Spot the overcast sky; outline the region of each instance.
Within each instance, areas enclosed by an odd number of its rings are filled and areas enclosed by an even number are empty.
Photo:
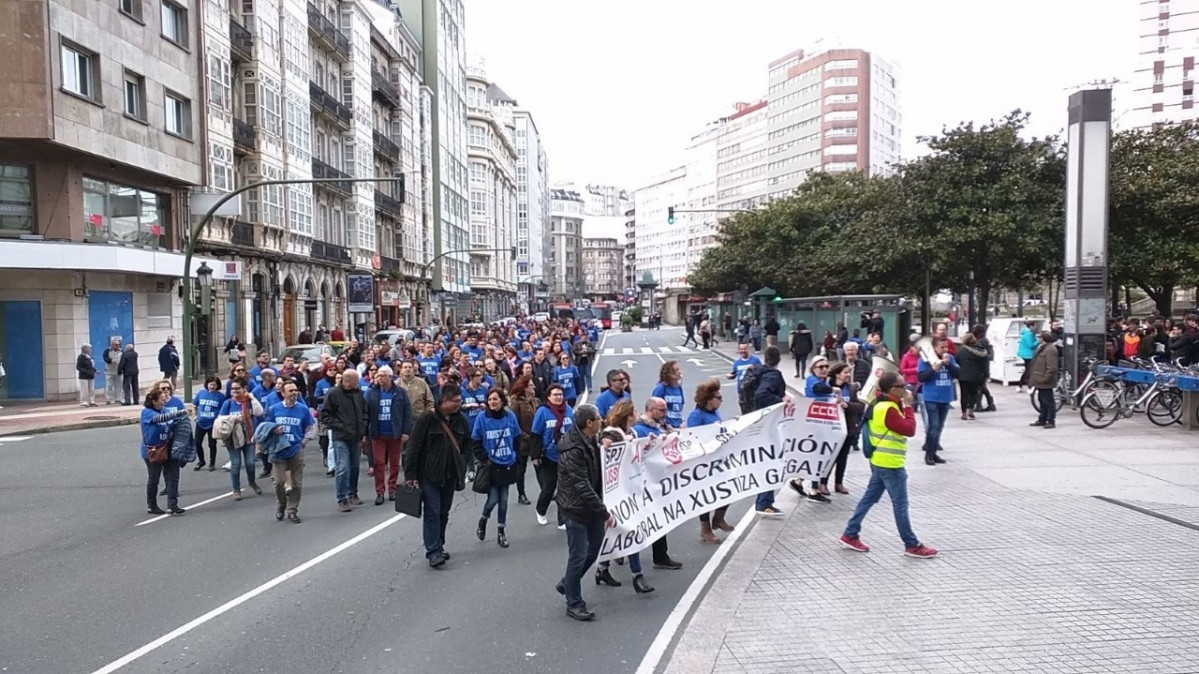
[[[917,155],[916,139],[965,120],[986,121],[1018,108],[1030,111],[1035,134],[1056,133],[1065,125],[1067,90],[1094,79],[1131,76],[1137,56],[1137,0],[1007,0],[998,3],[961,0],[608,0],[467,0],[467,59],[484,59],[488,75],[533,114],[547,149],[552,180],[613,184],[633,190],[649,177],[679,164],[682,147],[705,123],[731,112],[733,102],[756,100],[765,94],[768,62],[798,48],[811,49],[818,39],[871,50],[898,66],[905,156]]]

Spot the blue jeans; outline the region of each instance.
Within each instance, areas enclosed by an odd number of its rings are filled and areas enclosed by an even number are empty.
[[[775,497],[775,491],[773,490],[758,493],[755,502],[756,511],[762,511],[768,507],[772,507],[774,505]]]
[[[497,527],[503,528],[506,524],[510,485],[496,486],[492,485],[489,490],[486,501],[483,508],[482,517],[485,519],[489,518],[493,509],[498,505]]]
[[[580,394],[591,390],[593,382],[591,364],[579,367],[581,382],[579,390]]]
[[[566,529],[568,552],[567,566],[562,582],[568,607],[579,607],[584,605],[581,593],[581,580],[598,557],[604,536],[604,521],[594,517],[586,524],[567,518]]]
[[[360,468],[359,443],[342,440],[334,438],[330,449],[335,452],[335,482],[337,503],[340,503],[357,496]]]
[[[893,469],[871,465],[871,477],[867,487],[844,531],[845,536],[858,537],[861,530],[862,523],[870,509],[880,500],[885,490],[892,502],[894,516],[899,535],[906,547],[917,547],[920,543],[911,527],[908,510],[909,504],[906,468]]]
[[[445,535],[456,486],[452,483],[442,486],[438,486],[425,482],[420,483],[422,506],[422,527],[423,539],[426,551],[426,557],[430,558],[437,554],[444,553]]]
[[[226,445],[230,458],[231,465],[230,470],[232,489],[237,492],[241,489],[240,474],[243,467],[249,484],[255,484],[255,461],[254,446],[252,443],[240,448],[235,448],[230,444]]]
[[[628,560],[630,572],[635,576],[642,574],[642,570],[641,559],[639,553],[632,553],[631,555],[627,555],[626,558]],[[599,562],[599,568],[606,569],[610,568],[610,561]]]
[[[949,412],[949,402],[932,402],[925,400],[924,405],[926,409],[927,419],[924,450],[927,454],[935,454],[940,448],[941,437]]]

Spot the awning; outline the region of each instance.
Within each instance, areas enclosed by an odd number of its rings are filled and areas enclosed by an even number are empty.
[[[182,277],[185,257],[183,253],[146,249],[114,244],[0,239],[0,269],[61,270],[105,272],[148,275],[178,278]],[[192,276],[205,261],[213,268],[220,264],[220,260],[194,255],[191,261]]]

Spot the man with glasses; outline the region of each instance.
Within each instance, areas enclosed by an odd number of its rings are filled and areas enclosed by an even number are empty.
[[[926,559],[937,556],[937,550],[922,544],[912,530],[908,513],[907,473],[905,469],[907,438],[915,436],[916,426],[912,398],[901,375],[889,372],[882,375],[879,383],[880,395],[867,411],[863,434],[867,439],[866,447],[871,465],[871,478],[863,495],[839,540],[846,548],[865,553],[871,549],[859,537],[863,520],[885,491],[891,500],[897,528],[905,547],[905,556]]]
[[[420,488],[423,516],[423,539],[429,566],[435,568],[442,567],[451,556],[444,550],[446,530],[455,492],[465,489],[466,457],[473,456],[471,434],[465,416],[461,413],[462,391],[455,383],[446,383],[441,388],[436,410],[421,417],[413,425],[410,440],[403,453],[403,467],[407,486]]]
[[[606,373],[607,386],[596,399],[594,403],[602,418],[606,418],[612,407],[621,400],[632,398],[628,390],[629,377],[623,370],[613,369]]]

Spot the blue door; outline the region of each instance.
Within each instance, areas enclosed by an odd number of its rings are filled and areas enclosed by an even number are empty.
[[[15,399],[44,399],[44,361],[42,331],[41,308],[39,301],[0,301],[0,361],[3,365],[6,376],[0,380],[0,397]]]
[[[90,291],[88,297],[89,323],[89,340],[93,347],[92,351],[97,371],[94,388],[99,391],[104,390],[105,378],[103,356],[112,338],[119,338],[122,345],[131,344],[133,337],[132,292]]]

